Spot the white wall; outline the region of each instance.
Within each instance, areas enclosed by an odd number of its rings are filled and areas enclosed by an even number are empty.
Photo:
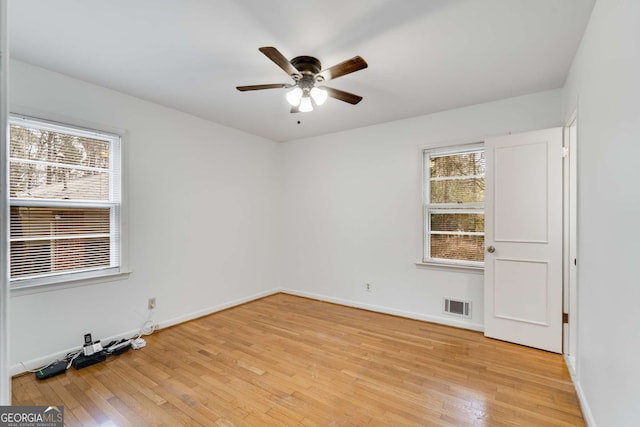
[[[640,58],[638,44],[640,37],[640,3],[636,0],[598,0],[567,80],[563,100],[565,116],[578,106],[578,309],[577,388],[585,405],[585,414],[593,427],[640,426],[640,371],[638,364],[640,349],[640,329],[637,315],[640,298],[640,275],[638,268],[640,233],[640,136]]]
[[[437,146],[447,143],[463,141],[480,141],[487,136],[559,126],[562,122],[560,90],[551,91],[363,128],[325,136],[284,143],[284,215],[283,287],[294,293],[355,306],[370,308],[415,318],[460,325],[472,329],[482,329],[483,315],[483,273],[456,271],[418,267],[413,262],[421,260],[421,191],[418,146],[425,144]],[[455,297],[472,301],[473,317],[470,321],[442,314],[443,297]],[[372,283],[372,292],[364,292],[365,282]]]
[[[90,332],[98,339],[125,334],[138,329],[147,316],[147,297],[157,297],[154,319],[166,325],[268,293],[278,286],[279,247],[281,195],[281,148],[279,144],[228,128],[182,113],[16,61],[12,61],[10,88],[12,111],[25,112],[52,119],[127,130],[130,251],[130,264],[133,271],[128,279],[41,293],[11,293],[11,336],[10,361],[13,373],[22,370],[21,361],[30,369],[52,356],[81,345],[84,333]]]

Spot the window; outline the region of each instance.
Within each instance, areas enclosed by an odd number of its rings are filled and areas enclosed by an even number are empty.
[[[424,184],[423,206],[424,224],[424,247],[423,262],[433,262],[469,266],[482,267],[484,260],[484,221],[485,155],[481,145],[476,144],[472,146],[431,150],[425,150],[423,154]]]
[[[117,273],[120,268],[121,212],[120,136],[62,125],[29,118],[10,116],[10,157],[9,162],[10,204],[10,275],[12,288]]]

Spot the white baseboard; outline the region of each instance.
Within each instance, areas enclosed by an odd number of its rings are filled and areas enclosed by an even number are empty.
[[[585,422],[588,427],[596,427],[596,423],[591,412],[589,405],[583,390],[576,371],[575,359],[568,356],[564,354],[565,361],[573,383],[580,405]]]
[[[579,381],[574,381],[574,387],[576,391],[578,397],[585,422],[588,427],[597,427],[595,420],[592,414],[585,395],[583,390]]]
[[[159,322],[157,324],[160,329],[179,324],[223,310],[280,292],[281,291],[276,288],[271,290],[259,293],[246,297],[221,304],[171,319]],[[70,353],[80,350],[81,346],[71,348],[23,362],[10,366],[9,371],[10,376],[18,375],[44,366],[53,361],[63,359]],[[138,329],[127,331],[114,336],[101,339],[102,342],[109,342],[114,340],[125,339],[136,335],[141,331]]]
[[[418,320],[441,324],[460,328],[483,332],[485,327],[481,324],[465,321],[461,321],[440,316],[428,315],[381,306],[363,303],[355,301],[331,297],[323,295],[290,289],[280,289],[280,292],[337,304],[387,314]]]
[[[211,307],[184,315],[163,321],[157,323],[160,329],[176,325],[182,323],[220,311],[246,303],[278,293],[282,290],[275,288],[270,290],[258,293]]]

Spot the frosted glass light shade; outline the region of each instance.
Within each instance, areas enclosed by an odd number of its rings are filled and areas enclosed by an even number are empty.
[[[288,92],[287,91],[286,98],[287,100],[292,106],[296,106],[300,105],[301,100],[303,93],[302,89],[298,87],[297,87],[292,90]]]
[[[311,98],[309,96],[305,96],[301,98],[299,109],[300,112],[308,112],[313,111],[313,107],[311,102]]]
[[[328,96],[328,95],[327,91],[316,87],[313,87],[310,92],[311,98],[312,96],[314,100],[317,105],[322,105],[326,100]]]

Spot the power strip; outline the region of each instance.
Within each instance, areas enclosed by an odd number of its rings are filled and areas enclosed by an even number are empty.
[[[52,364],[44,368],[37,371],[35,377],[41,380],[45,379],[64,373],[67,369],[67,362],[63,361],[59,361]]]
[[[81,369],[92,365],[106,360],[106,352],[100,351],[99,353],[95,353],[89,356],[85,356],[81,354],[74,359],[73,360],[72,364],[75,369]]]
[[[55,362],[35,372],[36,378],[42,380],[64,373],[71,365],[76,369],[80,369],[106,360],[107,355],[118,355],[127,351],[132,348],[139,349],[146,346],[146,342],[143,338],[130,339],[111,345],[104,350],[99,340],[92,343],[91,334],[85,334],[85,342],[82,351],[77,353],[70,361],[61,361]]]
[[[127,351],[131,348],[132,343],[133,339],[129,339],[129,340],[109,346],[106,350],[108,354],[117,355]]]

